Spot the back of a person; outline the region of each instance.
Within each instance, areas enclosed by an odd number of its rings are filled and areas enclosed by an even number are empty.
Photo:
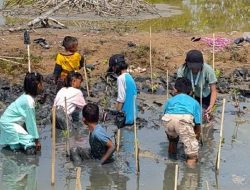
[[[198,106],[199,108],[199,103],[193,98],[190,96],[186,94],[180,93],[182,94],[178,94],[168,100],[167,105],[168,106],[164,108],[164,112],[168,114],[187,114],[193,115],[195,112],[195,108],[196,110]]]
[[[77,52],[70,54],[69,55],[61,53],[58,53],[56,60],[56,62],[61,64],[62,68],[62,71],[61,76],[66,76],[69,72],[74,71],[79,71],[80,67],[80,65],[81,55]]]
[[[21,124],[24,123],[25,117],[25,111],[27,106],[34,107],[34,100],[30,95],[22,94],[22,95],[9,105],[8,107],[3,114],[0,119],[0,125],[15,123],[17,122]]]
[[[95,129],[90,133],[89,140],[90,147],[91,152],[91,156],[95,159],[101,159],[106,152],[107,150],[106,144],[106,140],[105,139],[109,136],[106,133],[106,132],[102,126],[101,125],[97,125]]]
[[[70,114],[75,110],[77,103],[78,96],[82,96],[83,97],[82,93],[79,89],[72,87],[62,87],[64,88],[60,89],[56,96],[54,103],[55,106],[63,106],[61,107],[65,108],[65,96],[66,98],[67,104],[68,114]]]
[[[137,90],[135,82],[132,76],[128,73],[124,73],[124,74],[120,76],[122,76],[124,77],[125,83],[126,96],[124,104],[122,109],[126,114],[126,124],[132,124],[134,121],[134,100],[136,95],[137,97]],[[136,109],[137,111],[137,107],[136,105]]]

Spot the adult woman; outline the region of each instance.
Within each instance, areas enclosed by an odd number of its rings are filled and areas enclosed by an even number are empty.
[[[204,62],[203,56],[200,50],[191,50],[187,53],[186,57],[185,62],[178,70],[177,73],[177,77],[185,77],[189,79],[191,81],[194,94],[196,100],[200,102],[201,92],[202,94],[202,104],[206,109],[206,113],[210,113],[216,101],[217,96],[216,83],[217,81],[215,73],[211,66]],[[202,87],[202,92],[201,90]]]

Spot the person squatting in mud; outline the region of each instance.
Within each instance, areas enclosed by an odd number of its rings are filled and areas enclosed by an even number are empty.
[[[195,99],[199,102],[200,102],[201,90],[201,85],[202,87],[202,106],[206,109],[205,113],[208,114],[212,112],[214,106],[216,101],[217,95],[216,85],[217,81],[215,73],[211,66],[204,62],[203,56],[200,50],[191,50],[187,53],[186,57],[185,62],[178,70],[177,73],[177,77],[184,77],[188,78],[191,82],[194,95]]]
[[[99,124],[98,125],[99,117],[99,108],[96,104],[90,103],[89,103],[83,107],[82,114],[83,121],[84,123],[87,127],[90,133],[89,134],[89,139],[90,149],[84,149],[81,147],[72,147],[70,150],[70,157],[73,162],[76,166],[81,164],[83,160],[91,159],[95,159],[100,160],[100,164],[105,164],[113,161],[113,160],[112,156],[115,149],[111,139],[108,135],[104,128]]]
[[[54,105],[56,108],[56,128],[58,129],[67,130],[65,112],[67,111],[68,120],[71,125],[71,122],[78,122],[79,120],[79,114],[84,106],[86,105],[86,103],[81,90],[80,89],[81,82],[83,81],[82,75],[78,72],[73,71],[68,74],[66,78],[66,87],[61,88],[58,92],[54,101]],[[66,105],[65,104],[65,97],[66,99]],[[67,105],[67,109],[65,107]]]
[[[54,78],[57,85],[57,91],[58,91],[63,87],[65,86],[66,81],[65,81],[67,76],[69,72],[74,71],[78,71],[83,67],[84,61],[83,57],[77,52],[78,46],[78,40],[74,37],[70,36],[66,36],[63,41],[61,45],[65,48],[64,52],[58,53],[56,57],[56,63],[54,69]]]
[[[37,127],[36,123],[35,110],[35,97],[42,92],[43,88],[43,84],[42,83],[43,77],[41,74],[35,72],[27,73],[24,80],[24,93],[12,103],[8,107],[3,114],[0,119],[0,144],[7,146],[5,147],[14,151],[23,150],[27,154],[36,154],[36,151],[40,151],[41,147],[39,140],[39,136]]]
[[[163,109],[164,115],[162,118],[165,129],[169,142],[168,152],[170,156],[176,155],[177,151],[177,144],[180,139],[184,144],[184,150],[187,157],[187,164],[192,167],[193,167],[198,160],[199,140],[201,128],[200,124],[201,122],[201,107],[197,101],[190,96],[192,92],[192,85],[189,79],[183,77],[177,79],[175,85],[174,90],[176,95],[169,99],[164,105]]]

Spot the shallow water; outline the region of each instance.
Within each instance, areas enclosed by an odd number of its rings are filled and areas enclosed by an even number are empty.
[[[154,95],[141,93],[139,96],[139,101],[141,105],[149,105],[139,116],[149,121],[138,130],[139,146],[141,151],[140,162],[141,171],[139,176],[135,176],[135,170],[133,154],[124,152],[125,147],[121,147],[121,152],[115,155],[116,162],[104,166],[100,166],[97,161],[87,161],[82,165],[81,182],[83,189],[139,189],[143,190],[160,189],[173,189],[175,164],[179,165],[178,189],[207,189],[207,183],[210,189],[250,189],[250,167],[247,163],[250,156],[249,148],[250,148],[249,138],[250,132],[249,127],[250,105],[249,100],[240,104],[241,109],[245,106],[248,110],[243,116],[237,116],[237,109],[232,104],[231,100],[227,97],[229,101],[226,105],[225,119],[223,136],[225,140],[222,147],[221,160],[221,168],[217,183],[215,176],[215,161],[219,139],[219,132],[221,112],[221,106],[219,105],[215,113],[215,119],[211,124],[214,128],[208,126],[204,128],[204,144],[200,151],[200,160],[196,169],[190,169],[185,166],[184,159],[185,159],[181,145],[179,145],[178,160],[169,160],[167,153],[167,148],[168,142],[164,130],[160,125],[159,116],[162,108],[152,102],[164,103],[167,95]],[[31,156],[26,156],[22,154],[15,155],[4,152],[0,153],[0,189],[50,189],[51,155],[50,125],[39,125],[42,146],[41,155]],[[66,158],[64,140],[62,133],[57,133],[58,137],[56,147],[57,156],[56,163],[56,184],[54,189],[75,189],[75,182],[76,172],[72,163]],[[87,130],[81,130],[83,139],[75,138],[83,147],[88,147]],[[105,125],[109,134],[113,136],[113,130],[116,128],[108,122]],[[133,150],[132,146],[129,150]]]

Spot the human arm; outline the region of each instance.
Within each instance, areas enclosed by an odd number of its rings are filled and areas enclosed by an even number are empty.
[[[42,150],[41,149],[41,145],[39,140],[37,139],[35,139],[36,149],[38,151]]]
[[[25,108],[25,123],[28,134],[32,136],[35,139],[39,139],[39,136],[37,128],[35,114],[35,110],[34,106],[35,106],[34,100],[29,96],[27,96],[27,104]]]
[[[84,56],[81,56],[80,63],[80,69],[85,66],[84,63]]]
[[[116,106],[116,110],[120,112],[122,111],[123,103],[122,102],[118,102],[117,100]]]
[[[122,76],[118,77],[117,83],[118,87],[118,94],[116,107],[117,111],[122,111],[123,104],[125,101],[126,96],[125,87],[125,81],[124,77],[120,77]]]
[[[107,150],[103,157],[101,159],[101,164],[103,165],[110,157],[111,156],[115,149],[113,144],[111,140],[108,140],[106,144],[107,148]]]
[[[210,84],[211,97],[210,98],[210,103],[207,109],[206,108],[206,113],[210,113],[211,112],[213,107],[215,104],[217,97],[217,93],[216,84],[214,83],[215,84]]]

